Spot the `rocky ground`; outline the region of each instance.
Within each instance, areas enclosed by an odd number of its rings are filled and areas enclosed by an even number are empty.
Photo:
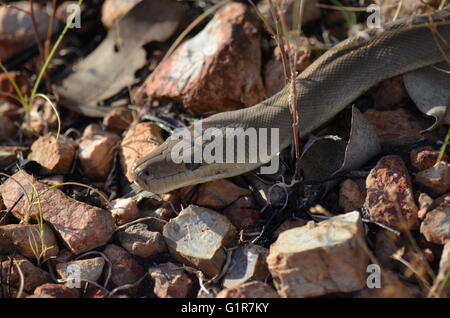
[[[203,19],[197,19],[220,1],[104,1],[87,1],[82,8],[81,28],[69,30],[52,60],[40,90],[56,105],[58,117],[45,99],[36,98],[25,108],[9,79],[13,78],[23,96],[32,96],[32,85],[43,65],[46,41],[36,45],[36,35],[45,40],[52,18],[50,1],[35,1],[35,24],[30,17],[28,1],[13,2],[14,7],[0,7],[0,59],[9,71],[0,73],[0,200],[0,298],[21,297],[103,298],[108,297],[210,298],[263,297],[450,297],[450,169],[448,148],[441,151],[448,127],[444,125],[424,133],[435,121],[422,110],[401,76],[382,82],[355,101],[355,108],[377,137],[378,152],[361,167],[336,174],[315,174],[304,160],[302,181],[291,187],[282,186],[292,177],[296,162],[290,149],[281,154],[283,170],[267,179],[253,173],[176,190],[157,198],[134,187],[130,168],[135,161],[155,149],[176,128],[214,113],[252,106],[284,88],[283,46],[278,46],[263,21],[271,19],[269,0],[254,1],[260,15],[248,1],[228,2]],[[301,72],[333,44],[365,29],[366,11],[338,11],[331,1],[307,0],[303,12],[302,31],[294,45],[285,49],[297,51],[296,70]],[[395,0],[382,2],[383,21],[433,10],[421,1],[408,1],[398,10]],[[331,135],[349,139],[353,111],[345,110],[334,120],[313,133],[318,138]],[[318,170],[327,162],[340,167],[339,155],[318,149],[312,156]],[[71,107],[72,99],[106,114],[104,118],[80,115]],[[292,28],[296,0],[281,8],[287,27]],[[147,27],[139,28],[136,5],[149,5]],[[69,2],[56,1],[55,21],[65,21]],[[381,288],[371,286],[371,264],[380,266]],[[163,58],[182,32],[191,29],[188,36],[167,58]],[[103,79],[92,82],[83,72],[90,71]],[[365,1],[340,1],[351,8]],[[424,1],[437,7],[441,1]],[[74,277],[79,277],[78,286],[74,286]],[[356,18],[350,26],[348,16]]]

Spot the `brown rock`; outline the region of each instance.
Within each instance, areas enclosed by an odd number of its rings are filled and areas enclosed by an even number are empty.
[[[86,281],[96,282],[100,277],[103,271],[105,261],[103,257],[95,257],[97,258],[86,259],[73,261],[65,263],[61,263],[57,264],[55,269],[61,279],[70,279],[72,276],[75,267],[80,275],[80,281],[82,282]]]
[[[133,121],[133,116],[132,111],[127,109],[122,108],[118,108],[116,109],[112,109],[105,117],[103,121],[103,125],[107,128],[111,130],[124,131],[130,126]]]
[[[102,14],[101,21],[108,29],[112,27],[116,21],[117,21],[127,13],[138,3],[143,0],[106,0],[103,4],[102,9]]]
[[[428,169],[433,167],[437,162],[439,155],[439,151],[434,149],[429,146],[424,147],[420,147],[412,150],[410,154],[410,158],[412,165],[420,171]],[[448,158],[447,155],[443,155],[442,161],[447,161]]]
[[[113,244],[109,244],[103,251],[108,258],[111,262],[112,266],[111,282],[118,286],[135,283],[143,276],[144,270],[140,264],[135,260],[133,256],[124,249],[118,246]],[[133,294],[136,290],[135,288],[126,290]]]
[[[351,212],[346,214],[333,217],[316,225],[316,227],[306,226],[295,228],[281,233],[276,242],[271,245],[267,262],[276,288],[280,297],[313,297],[338,292],[349,292],[362,289],[366,282],[366,268],[368,261],[367,249],[361,217],[358,212]]]
[[[426,214],[425,218],[420,227],[420,231],[425,237],[429,242],[436,244],[446,244],[450,239],[450,196],[447,196],[446,200],[440,205],[436,208]]]
[[[85,298],[108,298],[109,293],[105,290],[97,287],[95,286],[90,285],[85,295]]]
[[[123,139],[120,146],[120,159],[123,170],[128,180],[131,182],[133,181],[130,170],[133,164],[140,158],[148,154],[163,142],[159,127],[153,123],[148,122],[144,122],[135,125],[130,128]]]
[[[415,181],[418,183],[431,189],[436,193],[441,194],[448,192],[450,189],[450,164],[441,160],[437,164],[430,168],[419,172],[416,176]]]
[[[408,99],[408,94],[406,90],[404,85],[402,76],[398,76],[382,81],[373,95],[374,101],[374,105],[377,110],[385,110],[398,105]]]
[[[139,210],[136,203],[133,199],[129,198],[121,198],[111,201],[110,204],[111,208],[110,209],[112,215],[117,225],[122,225],[133,221],[139,218],[140,214]]]
[[[297,25],[293,25],[293,16],[296,11],[293,10],[298,10],[300,9],[296,6],[299,2],[295,0],[273,0],[274,4],[281,9],[282,16],[285,18],[288,30],[297,29]],[[320,18],[320,9],[318,6],[318,0],[304,0],[304,12],[302,18],[302,25],[306,24],[319,18]],[[265,18],[272,22],[270,26],[274,25],[270,8],[270,4],[269,0],[262,0],[258,5],[258,9]]]
[[[74,141],[64,136],[60,135],[57,141],[55,135],[51,133],[40,137],[32,144],[29,159],[33,160],[42,165],[45,173],[60,174],[67,174],[71,169],[74,157],[75,157],[77,146]]]
[[[358,210],[363,206],[364,202],[364,197],[358,184],[358,183],[350,179],[346,179],[341,185],[339,193],[339,205],[345,212],[349,212],[353,211]]]
[[[117,134],[101,131],[99,133],[84,135],[79,142],[79,147],[78,158],[82,168],[86,176],[93,179],[105,179],[109,174],[113,166],[115,154],[114,148],[121,138]]]
[[[268,61],[264,67],[264,81],[266,92],[269,97],[274,95],[286,86],[286,79],[284,66],[283,64],[281,50],[277,45],[274,49],[272,58]],[[314,60],[320,56],[321,51],[317,49],[318,41],[313,38],[300,37],[299,39],[295,41],[295,47],[290,48],[287,44],[285,49],[288,55],[294,56],[294,49],[297,54],[296,72],[300,73],[308,67]],[[313,46],[315,50],[312,50]]]
[[[253,280],[263,281],[267,278],[269,274],[266,261],[266,258],[268,254],[268,249],[255,245],[247,246],[240,247],[233,251],[232,254],[231,262],[223,280],[223,286],[227,288],[235,287]]]
[[[373,127],[383,146],[399,146],[413,143],[422,137],[421,136],[420,132],[426,128],[426,125],[412,114],[408,112],[405,109],[401,108],[400,109],[384,111],[380,111],[373,109],[367,110],[364,114],[365,117]]]
[[[29,225],[9,224],[11,225],[0,226],[0,254],[5,253],[5,254],[14,250],[18,251],[22,255],[29,258],[34,258],[41,261],[46,260],[58,254],[59,250],[55,235],[48,225],[44,224],[43,223],[42,230],[39,225]]]
[[[367,195],[365,200],[371,218],[376,221],[397,229],[403,231],[417,228],[418,224],[418,209],[415,203],[409,174],[407,169],[401,158],[397,156],[385,156],[379,160],[377,164],[371,171],[366,180]]]
[[[279,298],[278,294],[276,293],[274,289],[267,284],[259,281],[255,281],[240,285],[235,287],[229,288],[223,290],[217,294],[216,298]]]
[[[223,213],[230,221],[236,228],[241,228],[252,227],[256,224],[260,217],[260,212],[256,209],[254,201],[252,196],[248,195],[241,197],[232,203],[231,205],[224,209]]]
[[[198,199],[196,200],[196,204],[217,210],[221,210],[237,200],[241,197],[251,195],[251,191],[247,189],[242,188],[227,180],[223,179],[218,180],[202,184],[201,184],[198,190]]]
[[[40,201],[42,208],[42,215],[44,220],[52,225],[53,229],[57,232],[69,249],[76,254],[84,252],[100,246],[106,243],[110,238],[115,229],[114,222],[110,213],[102,209],[75,200],[67,196],[61,191],[55,188],[49,190],[48,186],[36,180],[22,169],[10,178],[0,186],[0,192],[6,207],[11,208],[17,200],[18,202],[11,212],[18,218],[28,220],[31,216],[34,220],[41,212],[35,202],[31,209],[27,198],[33,198],[33,188],[40,194]],[[19,200],[24,189],[27,193]]]
[[[191,265],[200,269],[207,275],[214,276],[219,274],[226,259],[226,255],[223,248],[232,245],[236,232],[234,226],[230,223],[226,217],[212,210],[191,205],[180,212],[178,216],[170,220],[164,227],[163,234],[170,252],[175,259],[186,264]]]
[[[118,238],[121,244],[129,253],[145,258],[153,258],[158,255],[166,251],[166,246],[164,238],[159,232],[155,232],[149,231],[146,224],[141,223],[139,224],[131,225],[124,230],[118,233]]]
[[[154,286],[153,290],[156,296],[160,298],[187,298],[192,292],[194,286],[194,282],[190,276],[185,272],[181,266],[178,266],[172,263],[168,262],[169,263],[160,264],[154,267],[150,267],[148,271],[151,278],[153,280]]]
[[[13,265],[11,266],[10,285],[13,287],[19,288],[21,281],[20,275],[17,266],[19,267],[24,277],[24,290],[27,292],[31,292],[38,286],[52,281],[49,273],[32,264],[29,260],[18,254],[13,257],[9,257],[1,262],[2,277],[8,277],[8,272],[10,267],[10,263],[13,258]],[[7,286],[3,286],[3,291],[5,292]]]
[[[283,232],[294,228],[303,226],[307,224],[307,221],[303,219],[296,219],[294,220],[287,220],[282,223],[275,231],[273,234],[273,238],[277,238]]]
[[[219,9],[210,23],[195,37],[185,42],[167,59],[163,63],[157,71],[151,74],[139,91],[152,98],[174,100],[181,103],[187,108],[195,112],[222,111],[233,110],[256,104],[264,98],[264,89],[261,77],[261,58],[260,37],[257,18],[248,7],[240,3],[232,2]],[[143,100],[143,96],[138,95],[137,100]]]
[[[79,293],[78,289],[74,288],[70,288],[65,285],[61,284],[57,284],[47,283],[36,288],[33,295],[34,296],[38,298],[79,298]]]

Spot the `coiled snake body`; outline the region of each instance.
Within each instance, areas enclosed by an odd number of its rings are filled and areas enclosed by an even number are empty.
[[[329,50],[299,75],[296,79],[300,137],[304,136],[331,119],[363,93],[381,81],[392,77],[450,59],[450,11],[442,10],[426,16],[417,16],[385,25],[382,30],[378,29],[368,30],[365,36],[352,38],[342,42]],[[197,163],[175,163],[170,154],[178,141],[169,138],[153,152],[137,161],[132,168],[136,181],[141,187],[154,193],[165,193],[181,187],[234,176],[253,170],[264,163],[259,161],[255,163],[246,162],[238,163],[205,162]],[[219,113],[201,121],[204,130],[212,127],[222,130],[229,128],[278,128],[280,149],[288,147],[292,142],[292,116],[290,112],[289,101],[290,88],[288,86],[277,94],[255,106],[235,111]],[[246,149],[246,159],[253,149]],[[233,149],[224,149],[224,151],[236,151]],[[270,153],[271,157],[278,153]]]

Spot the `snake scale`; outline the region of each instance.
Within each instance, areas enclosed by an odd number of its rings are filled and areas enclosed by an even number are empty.
[[[444,61],[449,61],[450,53],[450,10],[442,10],[429,15],[420,15],[389,23],[381,29],[370,29],[362,36],[350,38],[331,48],[296,78],[300,136],[303,137],[331,119],[366,91],[383,80]],[[136,162],[132,169],[136,182],[143,188],[151,192],[161,194],[183,187],[213,180],[235,176],[253,170],[264,162],[222,163],[176,163],[172,160],[171,153],[178,141],[169,138],[151,153]],[[288,147],[292,142],[292,117],[289,106],[290,88],[286,87],[274,96],[250,108],[216,114],[201,121],[204,130],[211,127],[223,130],[227,128],[278,128],[280,150]],[[246,149],[246,159],[250,150]],[[191,126],[187,130],[193,132]],[[270,153],[274,156],[278,153]]]

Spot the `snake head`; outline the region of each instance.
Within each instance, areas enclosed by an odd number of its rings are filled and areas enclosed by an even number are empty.
[[[223,138],[220,147],[216,144],[212,145],[212,140],[220,140],[216,138],[205,137],[207,134],[204,125],[199,129],[201,133],[195,134],[195,125],[175,133],[148,155],[143,157],[135,162],[131,170],[135,182],[142,188],[150,192],[158,194],[166,193],[177,189],[183,187],[234,176],[247,172],[256,168],[261,165],[258,161],[250,163],[246,160],[242,161],[226,161],[227,150],[224,146],[227,141],[227,137]],[[208,130],[214,132],[223,137],[222,133],[226,128],[222,127],[215,130]],[[213,161],[205,153],[214,154]],[[247,148],[244,156],[247,157],[250,152]],[[211,152],[211,146],[216,146],[215,150]],[[229,151],[234,153],[235,147]]]

